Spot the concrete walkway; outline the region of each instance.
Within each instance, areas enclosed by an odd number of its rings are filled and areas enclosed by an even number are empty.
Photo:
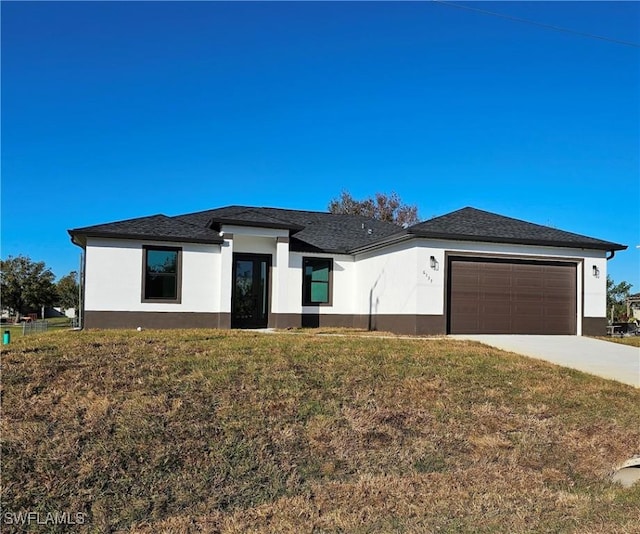
[[[539,359],[609,379],[614,380],[640,388],[640,348],[620,344],[581,336],[521,335],[488,335],[450,335],[451,338],[477,341],[497,348]]]

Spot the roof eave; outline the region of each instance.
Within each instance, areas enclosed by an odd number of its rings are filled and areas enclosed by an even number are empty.
[[[75,232],[77,231],[72,230],[68,230],[68,233],[70,236],[71,243],[82,248],[83,250],[86,246],[86,235]]]
[[[296,244],[292,242],[290,244],[290,251],[305,254],[330,254],[351,255],[351,252],[347,249],[343,248],[341,249],[325,248],[316,246],[301,240],[296,240],[303,245]]]
[[[564,248],[576,248],[608,251],[613,250],[617,251],[627,249],[628,246],[609,242],[594,243],[577,241],[573,242],[556,240],[530,239],[525,238],[517,240],[509,238],[442,233],[443,232],[429,232],[417,230],[409,230],[409,233],[417,237],[435,239],[443,239],[457,241],[463,241],[514,244],[557,247]]]
[[[219,237],[204,238],[192,237],[194,238],[173,236],[151,235],[128,233],[96,232],[78,232],[74,230],[67,231],[71,236],[73,242],[78,245],[77,238],[83,239],[86,246],[86,238],[92,237],[99,238],[119,239],[130,240],[138,240],[160,242],[175,242],[205,244],[221,244],[225,241]]]
[[[349,254],[357,254],[377,249],[408,240],[416,237],[405,230],[399,232],[369,243],[355,247],[349,250]]]

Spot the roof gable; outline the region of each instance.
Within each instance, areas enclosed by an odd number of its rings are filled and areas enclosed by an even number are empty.
[[[456,211],[419,223],[408,228],[407,233],[421,237],[439,238],[468,241],[500,242],[505,243],[585,248],[604,250],[625,250],[626,246],[602,240],[504,216],[470,207],[466,207]]]

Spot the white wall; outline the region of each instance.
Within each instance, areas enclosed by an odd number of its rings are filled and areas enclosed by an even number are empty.
[[[285,229],[276,229],[255,227],[228,225],[222,225],[221,232],[228,234],[233,234],[234,238],[238,236],[261,237],[274,239],[278,237],[289,237],[289,231]]]
[[[158,303],[141,303],[142,289],[143,255],[142,242],[138,241],[88,238],[86,247],[85,288],[85,309],[91,311],[162,311],[215,312],[219,311],[219,285],[220,257],[220,245],[190,244],[168,242],[145,242],[144,245],[174,246],[182,248],[182,298],[180,304]]]
[[[234,234],[233,239],[233,249],[234,253],[247,253],[271,255],[273,260],[276,254],[276,241],[274,238],[264,237],[260,237]]]
[[[416,243],[414,240],[396,244],[371,252],[356,255],[356,314],[416,314],[418,307],[418,295],[423,281],[418,272]]]
[[[584,266],[584,317],[602,317],[606,316],[606,290],[607,268],[607,262],[604,251],[601,257],[590,256],[585,259]],[[599,276],[594,278],[593,271],[593,266],[596,266],[599,272]]]

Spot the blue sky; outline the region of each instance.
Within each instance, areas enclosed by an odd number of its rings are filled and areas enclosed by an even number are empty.
[[[59,277],[78,267],[79,249],[70,244],[66,229],[158,213],[173,215],[235,204],[321,210],[345,188],[357,197],[396,190],[406,202],[417,205],[422,219],[470,206],[628,245],[609,264],[610,275],[640,288],[640,49],[428,2],[2,2],[2,258],[22,253],[46,262]],[[636,2],[462,2],[468,6],[625,41],[640,42],[640,4]]]

